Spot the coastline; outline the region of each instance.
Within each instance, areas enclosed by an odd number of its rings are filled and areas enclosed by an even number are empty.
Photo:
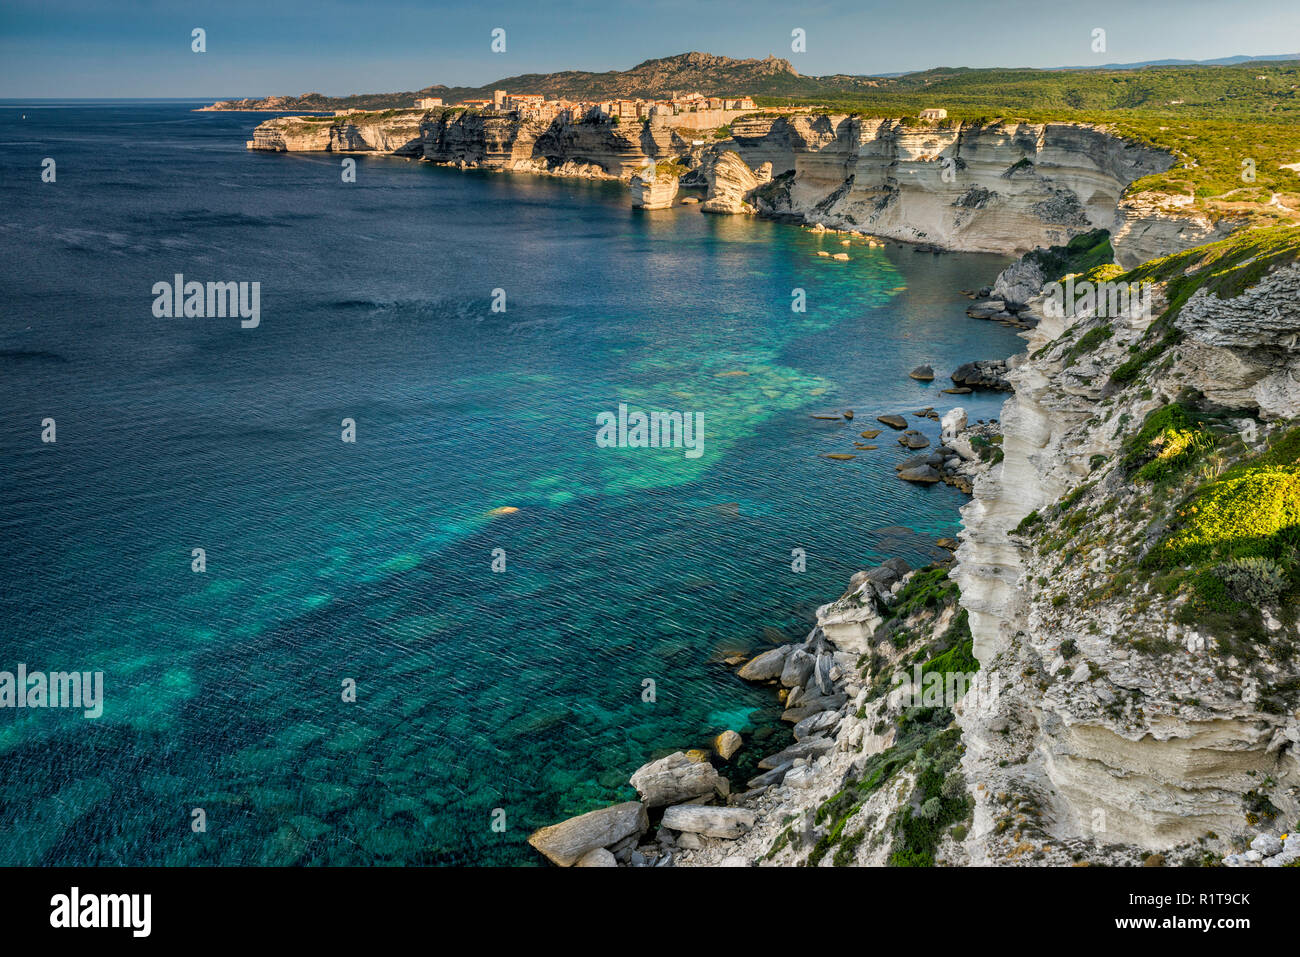
[[[1128,195],[1132,182],[1168,169],[1174,158],[1162,150],[1129,142],[1110,130],[1086,123],[970,122],[924,121],[842,114],[798,113],[737,118],[719,139],[675,129],[664,119],[625,124],[596,120],[545,122],[506,113],[434,108],[307,118],[281,116],[259,123],[246,147],[256,151],[366,153],[398,155],[447,166],[619,180],[628,184],[635,204],[672,205],[676,185],[705,188],[704,210],[715,213],[748,214],[849,230],[948,251],[990,252],[1014,255],[1062,243],[1080,232],[1103,227],[1111,232],[1118,261],[1129,266],[1226,235],[1233,223],[1208,220],[1194,209],[1172,210],[1142,194]],[[654,180],[639,180],[653,164]]]
[[[1179,503],[1217,487],[1226,464],[1183,476],[1177,494],[1150,497],[1128,463],[1145,446],[1132,437],[1140,424],[1167,414],[1250,414],[1224,422],[1217,443],[1237,474],[1259,462],[1299,462],[1300,432],[1294,425],[1296,352],[1275,349],[1276,325],[1300,330],[1294,299],[1300,291],[1300,240],[1285,226],[1202,247],[1173,258],[1171,269],[1199,287],[1176,302],[1157,286],[1155,305],[1112,316],[1095,304],[1065,318],[1053,314],[1046,289],[1026,305],[1035,322],[1006,374],[1016,392],[1004,403],[997,455],[977,472],[952,560],[920,570],[889,561],[853,576],[843,597],[817,610],[817,625],[804,640],[768,650],[741,665],[741,678],[775,686],[794,728],[795,744],[759,762],[764,771],[735,795],[712,768],[726,754],[721,743],[652,761],[632,775],[642,815],[610,842],[595,838],[602,810],[543,829],[529,840],[552,860],[556,839],[584,848],[581,866],[936,866],[1286,866],[1300,859],[1300,838],[1286,827],[1298,813],[1294,745],[1300,734],[1288,696],[1300,682],[1290,648],[1300,627],[1286,603],[1243,609],[1236,620],[1207,621],[1188,588],[1142,586],[1138,550],[1106,547],[1165,533]],[[1138,378],[1128,374],[1157,313],[1177,321],[1186,336],[1160,367]],[[1225,299],[1209,291],[1225,263],[1270,245],[1284,242],[1279,258]],[[962,430],[945,416],[944,441],[957,446]]]
[[[798,863],[797,856],[815,850],[826,835],[816,811],[841,782],[860,772],[865,760],[898,744],[898,734],[880,729],[882,716],[909,692],[907,682],[873,704],[883,671],[875,676],[875,689],[864,677],[861,661],[871,653],[870,637],[895,602],[908,602],[913,591],[928,589],[955,570],[956,539],[939,539],[933,548],[948,556],[914,568],[897,557],[855,573],[841,597],[817,608],[815,625],[802,641],[786,642],[751,655],[725,659],[741,681],[770,688],[784,709],[781,721],[791,727],[793,741],[758,761],[758,772],[739,785],[731,780],[731,758],[756,744],[733,728],[718,728],[711,739],[646,762],[629,776],[640,800],[602,808],[540,829],[528,839],[536,850],[560,866],[755,866]],[[993,463],[978,451],[979,443],[996,445],[1001,434],[994,423],[970,424],[959,406],[943,417],[942,454],[960,457],[962,473],[973,481]],[[950,629],[959,616],[950,589],[939,607],[926,606],[922,617],[933,632]],[[874,857],[858,863],[884,864],[890,845],[877,834]],[[899,434],[882,422],[882,431]],[[882,792],[882,810],[889,801]]]

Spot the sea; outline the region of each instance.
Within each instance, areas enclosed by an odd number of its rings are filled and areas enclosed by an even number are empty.
[[[194,112],[198,101],[3,101],[0,116],[0,671],[102,673],[101,709],[0,707],[0,865],[531,865],[545,863],[525,842],[533,829],[635,795],[627,779],[645,761],[738,730],[746,745],[724,770],[740,788],[759,758],[791,741],[773,689],[743,683],[724,660],[805,638],[819,605],[839,597],[853,573],[893,556],[923,566],[959,527],[959,491],[898,481],[894,466],[909,454],[875,416],[900,412],[934,442],[939,424],[911,413],[963,405],[972,420],[998,416],[1003,394],[942,395],[959,363],[1010,356],[1022,343],[1011,329],[965,317],[962,290],[989,284],[1007,258],[840,245],[842,237],[688,206],[639,212],[618,183],[441,168],[400,158],[355,156],[355,182],[339,155],[251,152],[244,143],[267,114]],[[621,407],[687,415],[700,426],[698,449],[600,444],[597,421]],[[158,304],[178,275],[186,282],[257,283],[257,324],[233,315],[178,315]],[[934,383],[908,378],[918,364],[934,366]]]

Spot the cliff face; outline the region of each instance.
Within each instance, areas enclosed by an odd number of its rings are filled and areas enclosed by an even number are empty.
[[[1300,684],[1292,654],[1300,635],[1294,608],[1261,590],[1252,609],[1224,588],[1237,554],[1265,554],[1278,530],[1252,537],[1243,532],[1276,508],[1283,515],[1300,504],[1286,469],[1294,469],[1292,420],[1300,411],[1300,266],[1284,260],[1260,276],[1187,295],[1187,283],[1251,268],[1253,250],[1226,257],[1214,246],[1191,252],[1164,275],[1166,299],[1156,301],[1156,315],[1053,317],[1036,304],[1041,324],[1027,335],[1029,354],[1009,376],[1017,392],[1002,411],[1004,461],[976,482],[974,500],[963,509],[964,529],[955,576],[967,611],[982,680],[998,679],[1000,695],[957,710],[967,749],[962,767],[968,779],[980,782],[969,849],[974,862],[1001,863],[1025,843],[1096,860],[1121,844],[1153,849],[1211,847],[1223,854],[1222,840],[1246,829],[1293,822],[1300,808]],[[1271,456],[1282,465],[1264,483],[1254,466]],[[1008,810],[1006,795],[1035,809],[1031,820]],[[1228,510],[1211,526],[1212,505],[1230,491]]]
[[[675,156],[690,146],[666,126],[630,123],[626,125],[601,122],[566,123],[522,120],[513,115],[467,111],[433,110],[358,114],[334,118],[280,117],[265,121],[256,128],[249,149],[276,151],[376,152],[419,157],[434,163],[495,170],[628,179],[655,159]]]
[[[1162,151],[1136,146],[1094,127],[1072,124],[909,124],[896,120],[827,115],[802,115],[736,120],[730,138],[697,146],[661,122],[527,122],[508,114],[436,110],[359,114],[335,118],[279,117],[256,128],[250,149],[390,152],[458,166],[628,180],[652,161],[676,160],[694,168],[726,172],[727,211],[747,210],[965,251],[1019,252],[1060,243],[1093,228],[1111,229],[1120,263],[1126,265],[1215,238],[1225,229],[1171,205],[1168,198],[1121,198],[1131,181],[1167,169],[1173,160]],[[751,189],[766,183],[769,162],[773,183],[755,195],[732,195],[735,183],[756,179]],[[756,176],[741,175],[739,164],[758,172]],[[733,153],[742,164],[722,160]]]
[[[741,121],[732,126],[738,152],[751,164],[772,161],[774,173],[793,172],[784,191],[766,196],[765,207],[771,213],[961,250],[1009,252],[1062,243],[1077,233],[1095,228],[1116,229],[1120,199],[1129,182],[1168,168],[1172,159],[1161,151],[1135,146],[1094,127],[1071,124],[907,124],[901,121],[824,115]]]
[[[378,152],[407,156],[419,156],[423,148],[424,126],[422,114],[415,112],[404,112],[393,115],[361,113],[346,117],[324,118],[281,117],[263,122],[255,129],[247,147],[256,150],[302,152]]]
[[[1163,194],[1139,193],[1125,198],[1119,204],[1115,224],[1112,228],[1116,262],[1126,268],[1133,268],[1148,260],[1174,252],[1222,239],[1241,225],[1232,219],[1214,221],[1204,213],[1193,208],[1193,200],[1191,196],[1173,197]]]

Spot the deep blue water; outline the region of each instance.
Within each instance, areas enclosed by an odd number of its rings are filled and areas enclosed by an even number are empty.
[[[57,710],[0,710],[0,863],[535,863],[524,839],[533,828],[632,794],[626,777],[656,752],[700,745],[728,726],[748,738],[736,778],[783,741],[771,692],[739,683],[720,657],[805,633],[815,606],[838,596],[852,573],[891,554],[925,562],[934,538],[955,532],[961,494],[899,483],[892,467],[905,453],[888,431],[851,462],[829,461],[880,413],[956,404],[937,390],[957,363],[1016,352],[1011,331],[966,318],[959,290],[989,282],[1003,259],[853,248],[849,264],[816,257],[840,246],[789,226],[678,210],[633,212],[620,186],[440,169],[402,160],[359,157],[357,183],[342,183],[338,157],[249,153],[243,143],[264,115],[191,113],[189,104],[8,104],[0,114],[0,670],[103,670],[107,704],[98,721]],[[693,461],[676,449],[598,449],[595,416],[619,404],[702,413],[706,452]],[[261,282],[261,326],[245,331],[235,319],[154,318],[152,286],[178,273],[195,280]],[[997,415],[1000,395],[959,397],[975,418]],[[905,372],[930,361],[941,381],[917,384]],[[855,409],[852,425],[812,419],[812,414]],[[791,549],[807,550],[807,572],[791,572]],[[807,290],[807,313],[791,312],[793,288]],[[191,832],[192,808],[206,810],[207,833]],[[57,442],[40,442],[44,418],[56,419]],[[357,442],[340,441],[343,418],[356,420]],[[43,158],[56,160],[57,182],[41,182]],[[206,573],[190,570],[194,547],[206,549]],[[506,290],[506,312],[491,312],[493,289]],[[346,678],[357,681],[356,703],[340,700]],[[645,678],[657,682],[657,702],[642,702]],[[506,832],[491,829],[495,808],[506,811]],[[496,548],[505,549],[506,571],[491,571]]]

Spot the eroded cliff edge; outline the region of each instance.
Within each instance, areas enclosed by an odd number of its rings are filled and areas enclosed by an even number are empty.
[[[964,528],[956,572],[983,678],[1000,678],[1001,693],[980,709],[957,708],[966,746],[963,768],[978,783],[971,848],[974,860],[998,863],[1023,841],[1072,841],[1078,854],[1103,855],[1110,844],[1158,850],[1202,845],[1221,853],[1250,827],[1288,826],[1300,815],[1300,675],[1293,657],[1300,634],[1293,594],[1300,504],[1300,349],[1300,273],[1297,230],[1282,228],[1250,233],[1148,264],[1119,279],[1155,281],[1159,295],[1149,313],[1056,315],[1038,299],[1039,326],[1027,334],[1029,353],[1009,375],[1017,392],[1003,407],[1004,460],[976,482],[974,500],[962,510]],[[1037,816],[1010,829],[1002,794],[1032,803]]]
[[[1100,127],[1074,123],[970,122],[933,123],[830,114],[803,114],[747,117],[713,134],[678,132],[661,120],[620,124],[606,119],[544,122],[502,113],[439,109],[424,111],[390,111],[333,117],[280,117],[260,123],[248,145],[257,150],[380,152],[462,167],[627,180],[654,163],[670,162],[684,169],[683,182],[711,187],[723,156],[734,155],[758,175],[744,194],[717,211],[749,212],[865,232],[954,250],[1014,253],[1061,243],[1082,232],[1101,227],[1112,232],[1118,262],[1126,267],[1225,235],[1234,225],[1228,221],[1213,222],[1169,197],[1126,196],[1128,186],[1141,178],[1167,170],[1174,161],[1166,152],[1126,140]]]

